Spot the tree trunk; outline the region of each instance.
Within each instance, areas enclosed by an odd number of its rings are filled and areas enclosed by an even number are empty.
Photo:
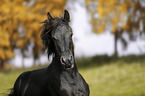
[[[24,58],[25,58],[24,54],[24,50],[20,51],[22,52],[22,68],[24,68]]]
[[[117,45],[118,35],[118,31],[116,31],[115,33],[115,37],[114,41],[115,39],[114,51],[114,57],[117,58],[118,56],[118,50],[116,49],[118,49]]]
[[[0,60],[0,70],[3,70],[4,66],[4,61],[2,60]]]
[[[33,68],[34,67],[36,67],[36,59],[34,58]]]

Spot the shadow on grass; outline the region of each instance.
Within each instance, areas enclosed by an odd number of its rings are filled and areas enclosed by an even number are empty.
[[[136,96],[145,96],[145,93],[141,93],[137,95],[133,95]]]
[[[127,64],[140,63],[145,64],[145,55],[137,55],[139,56],[135,55],[132,55],[120,57],[117,58],[112,56],[102,55],[98,55],[93,57],[87,58],[77,58],[76,61],[78,68],[85,68],[98,66],[97,67],[104,65],[108,65],[114,63],[119,63],[120,65],[123,64]]]

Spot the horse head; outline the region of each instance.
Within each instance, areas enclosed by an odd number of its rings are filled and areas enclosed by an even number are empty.
[[[64,11],[64,16],[60,17],[62,18],[55,17],[53,18],[48,11],[47,18],[47,19],[44,23],[44,29],[41,34],[42,41],[45,47],[46,48],[47,48],[49,56],[51,54],[55,54],[56,57],[59,58],[60,63],[63,69],[66,70],[74,68],[74,59],[73,46],[72,37],[73,33],[71,27],[69,26],[70,16],[67,10]]]

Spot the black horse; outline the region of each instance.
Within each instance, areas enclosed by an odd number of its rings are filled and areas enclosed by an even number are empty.
[[[69,25],[70,17],[68,11],[64,10],[64,16],[60,17],[61,18],[56,17],[52,17],[48,12],[47,16],[47,20],[44,21],[43,30],[41,34],[41,38],[43,43],[45,47],[48,51],[48,57],[53,54],[53,60],[51,64],[46,68],[30,71],[25,72],[20,75],[17,79],[14,85],[14,87],[12,91],[9,95],[10,96],[89,96],[89,87],[88,85],[83,78],[79,73],[76,66],[75,62],[73,44],[72,39],[72,35],[73,35],[71,27]]]

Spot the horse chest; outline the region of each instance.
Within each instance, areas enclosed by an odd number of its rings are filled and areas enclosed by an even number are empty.
[[[61,83],[60,92],[61,96],[88,96],[86,95],[85,94],[84,85],[83,84],[80,80],[76,78],[77,79],[73,79],[68,77],[62,77],[61,79]]]

